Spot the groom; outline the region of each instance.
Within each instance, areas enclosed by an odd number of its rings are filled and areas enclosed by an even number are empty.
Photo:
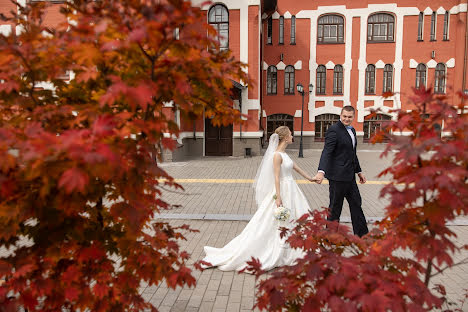
[[[366,220],[361,207],[362,202],[355,175],[357,173],[361,184],[366,183],[366,179],[361,169],[356,153],[357,140],[355,130],[351,125],[355,116],[355,109],[351,106],[344,106],[341,112],[340,121],[330,127],[326,133],[324,149],[323,149],[317,173],[314,178],[317,183],[321,184],[325,176],[329,181],[329,185],[330,211],[328,219],[331,221],[339,221],[341,213],[344,197],[348,201],[350,209],[353,229],[355,235],[362,236],[368,233]]]

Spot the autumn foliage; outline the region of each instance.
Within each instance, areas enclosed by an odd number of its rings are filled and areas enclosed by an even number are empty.
[[[18,3],[19,13],[2,16],[4,20],[17,26],[18,31],[0,37],[0,246],[9,255],[0,259],[0,305],[3,311],[16,311],[19,306],[32,310],[59,311],[63,308],[73,311],[138,311],[150,307],[137,292],[141,281],[153,286],[164,281],[171,287],[194,284],[195,280],[186,264],[188,254],[180,250],[177,241],[184,238],[182,228],[175,228],[166,223],[151,221],[157,212],[171,207],[161,199],[161,186],[181,188],[158,164],[161,149],[172,149],[179,130],[172,113],[178,110],[183,118],[196,118],[205,113],[217,124],[239,121],[239,112],[233,109],[230,97],[231,79],[247,82],[242,66],[228,51],[218,52],[215,41],[211,39],[214,30],[208,27],[200,10],[181,0],[157,1],[126,0],[79,1],[66,1],[61,8],[65,22],[53,28],[45,26],[43,13],[47,6],[42,2],[27,1],[25,7]],[[173,36],[177,27],[181,39]],[[65,72],[71,75],[69,81],[63,78]]]
[[[458,107],[447,104],[445,96],[433,94],[431,89],[416,90],[412,98],[414,109],[410,112],[396,110],[397,117],[373,138],[376,143],[386,138],[390,141],[381,157],[388,156],[391,151],[395,151],[392,165],[381,173],[392,181],[381,190],[381,196],[389,199],[384,218],[370,233],[361,239],[351,234],[347,226],[326,221],[326,212],[316,211],[302,217],[292,231],[283,230],[283,235],[290,235],[288,241],[291,246],[304,249],[307,253],[296,265],[279,269],[263,277],[260,263],[253,258],[249,268],[260,277],[256,306],[262,310],[273,311],[287,310],[292,311],[413,311],[427,311],[437,309],[445,311],[461,310],[462,302],[449,302],[444,285],[431,283],[433,277],[458,264],[467,263],[468,258],[454,264],[453,254],[468,249],[468,245],[456,244],[456,235],[446,224],[457,217],[468,215],[468,114],[464,109],[464,95]],[[403,136],[397,134],[403,131],[411,134]]]

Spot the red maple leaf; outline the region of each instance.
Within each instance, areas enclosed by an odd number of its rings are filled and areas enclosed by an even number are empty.
[[[89,178],[87,174],[80,169],[75,167],[68,169],[61,175],[58,186],[65,189],[65,192],[69,194],[76,190],[80,192],[80,193],[84,193],[85,187],[88,183]]]
[[[100,299],[101,299],[109,293],[109,288],[107,285],[100,283],[96,283],[94,287],[93,288],[94,294]]]

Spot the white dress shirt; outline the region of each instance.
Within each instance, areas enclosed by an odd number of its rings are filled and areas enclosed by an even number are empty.
[[[357,148],[356,147],[356,139],[353,132],[352,133],[352,128],[348,128],[343,124],[345,127],[351,138],[353,146],[353,149]],[[318,170],[318,172],[320,172],[324,174],[326,173],[322,170]],[[361,173],[360,171],[358,174]],[[341,120],[340,121],[341,123]]]

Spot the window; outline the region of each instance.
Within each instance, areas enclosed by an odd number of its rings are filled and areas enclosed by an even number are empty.
[[[426,87],[426,65],[421,63],[421,64],[418,65],[416,69],[416,79],[415,88],[418,89],[422,87]]]
[[[422,12],[421,11],[419,15],[418,26],[418,41],[423,41],[423,33],[424,17],[424,13]]]
[[[392,92],[392,88],[393,72],[393,66],[389,64],[386,64],[384,68],[383,87],[383,92]]]
[[[276,67],[272,65],[273,66],[269,66],[267,70],[267,94],[277,94],[277,69]]]
[[[285,79],[284,90],[284,94],[294,94],[295,84],[295,70],[293,66],[289,65],[285,68]]]
[[[343,67],[340,65],[336,65],[334,69],[334,76],[333,93],[336,94],[343,94]]]
[[[368,34],[367,36],[368,42],[393,42],[394,32],[394,25],[395,23],[393,15],[385,13],[378,13],[370,16],[368,20]]]
[[[368,142],[371,137],[377,132],[384,127],[386,123],[390,120],[391,120],[391,117],[386,115],[381,114],[377,114],[371,118],[364,121],[363,127],[364,133],[364,137],[363,135],[364,142]],[[383,140],[388,140],[388,138],[387,138]]]
[[[208,20],[209,24],[215,28],[217,32],[216,38],[215,38],[218,42],[221,50],[227,50],[229,47],[229,14],[227,8],[223,5],[217,4],[210,8],[208,15]]]
[[[443,40],[446,41],[448,40],[449,21],[449,13],[450,12],[446,11],[444,17],[444,21],[443,36]]]
[[[320,65],[317,69],[316,82],[316,94],[325,94],[326,92],[326,68],[324,65]]]
[[[294,121],[294,117],[290,115],[284,114],[272,114],[274,115],[267,116],[267,139],[268,141],[270,137],[275,131],[279,126],[286,126],[290,129],[291,133],[294,133],[293,123]]]
[[[375,67],[373,64],[369,64],[366,69],[365,75],[365,93],[368,94],[375,94]]]
[[[272,44],[272,17],[269,17],[267,21],[267,44]]]
[[[436,39],[436,12],[434,11],[431,16],[431,28],[430,39],[431,41],[435,41]]]
[[[296,44],[296,17],[293,15],[291,18],[291,35],[290,44]]]
[[[435,69],[435,76],[434,93],[442,94],[445,93],[445,89],[446,73],[445,64],[441,63],[438,63]]]
[[[337,15],[326,15],[320,17],[318,21],[318,31],[317,38],[318,36],[317,43],[344,43],[344,17]]]
[[[284,44],[284,17],[282,16],[280,16],[279,21],[279,44]]]
[[[334,124],[340,120],[340,116],[339,115],[331,114],[321,114],[323,115],[318,115],[315,120],[315,140],[318,141],[323,141],[325,137],[326,132],[330,126]]]

